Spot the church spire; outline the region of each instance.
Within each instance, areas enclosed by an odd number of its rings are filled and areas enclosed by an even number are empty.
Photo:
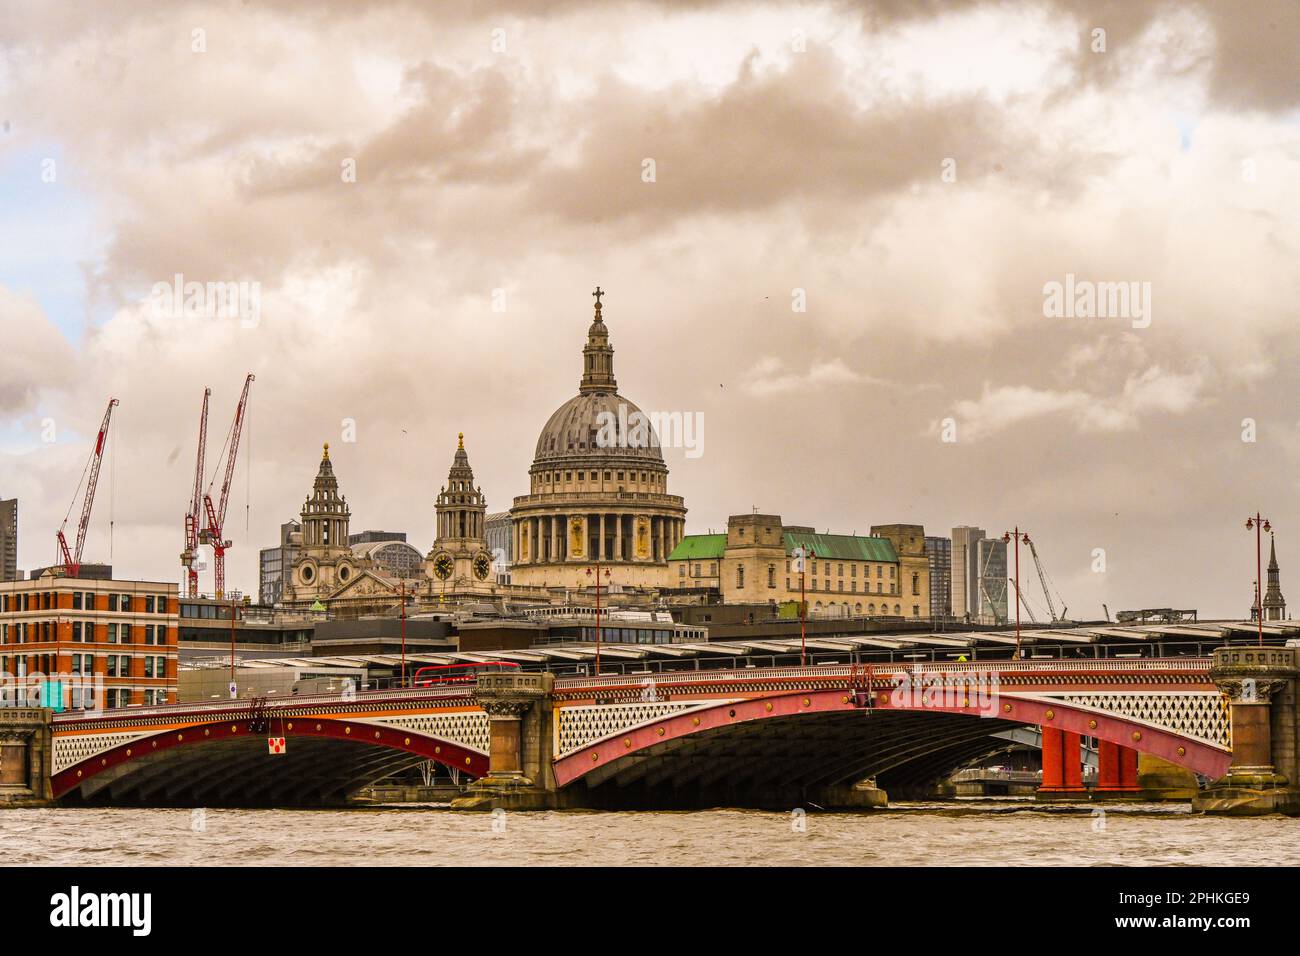
[[[1267,584],[1262,603],[1265,620],[1281,620],[1286,619],[1286,604],[1285,599],[1280,589],[1280,569],[1276,558],[1275,537],[1270,533],[1270,559],[1267,569]]]
[[[613,350],[609,343],[608,330],[603,321],[601,297],[606,294],[598,285],[592,294],[595,298],[594,318],[589,330],[587,343],[583,351],[584,357],[584,372],[580,385],[580,393],[601,392],[617,392],[617,385],[613,371]]]

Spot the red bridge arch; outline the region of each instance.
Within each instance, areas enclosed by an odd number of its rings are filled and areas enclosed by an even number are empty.
[[[1018,726],[1040,725],[1094,737],[1154,755],[1214,779],[1223,775],[1232,760],[1228,750],[1123,717],[1024,695],[1002,693],[997,696],[994,715],[975,705],[893,704],[888,693],[878,694],[876,708],[859,708],[848,689],[839,688],[795,691],[747,699],[680,712],[595,742],[556,760],[554,767],[557,785],[563,787],[648,750],[724,728],[752,722],[840,712],[894,712],[950,714],[976,716]]]
[[[266,737],[327,739],[400,753],[431,760],[474,777],[481,777],[488,772],[488,756],[463,745],[417,732],[355,720],[313,716],[274,717],[268,720],[267,730],[253,731],[246,714],[235,718],[169,727],[103,751],[70,766],[52,777],[53,796],[58,800],[95,777],[137,762],[151,760],[171,750],[236,741],[257,741],[269,769],[274,769],[281,757],[268,753]]]

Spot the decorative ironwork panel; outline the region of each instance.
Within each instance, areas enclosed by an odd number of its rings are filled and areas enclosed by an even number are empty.
[[[1044,695],[1060,701],[1138,721],[1191,738],[1226,748],[1231,746],[1230,708],[1221,693],[1215,692],[1189,692],[1178,693],[1138,692],[1108,693],[1070,693],[1055,695]]]
[[[100,754],[144,737],[153,736],[153,732],[127,732],[123,733],[92,734],[69,736],[55,736],[53,740],[52,773],[57,774],[68,768]]]
[[[601,740],[682,712],[735,702],[735,698],[714,700],[650,701],[571,706],[559,708],[557,724],[556,756],[561,757]]]
[[[402,729],[454,743],[483,754],[488,754],[490,750],[490,731],[488,714],[481,710],[452,713],[359,719],[355,722]]]

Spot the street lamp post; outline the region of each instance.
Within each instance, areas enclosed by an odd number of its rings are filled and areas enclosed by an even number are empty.
[[[405,686],[406,676],[406,604],[405,579],[401,581],[399,593],[401,602],[400,613],[401,662],[399,686]]]
[[[232,591],[231,600],[231,628],[230,632],[231,642],[230,673],[230,688],[231,698],[234,699],[237,695],[236,672],[236,625],[237,609],[236,600],[237,594]]]
[[[805,581],[806,563],[808,559],[816,557],[815,550],[799,546],[793,551],[800,577],[801,600],[800,605],[801,641],[801,666],[806,666],[806,614],[807,610]]]
[[[1263,583],[1262,570],[1262,533],[1272,530],[1270,522],[1257,512],[1255,516],[1247,519],[1245,526],[1247,530],[1255,530],[1257,538],[1257,573],[1255,590],[1256,594],[1256,611],[1259,645],[1263,646],[1263,634],[1262,625],[1263,621],[1262,600]]]
[[[1018,662],[1021,658],[1021,593],[1019,577],[1019,547],[1021,543],[1028,544],[1030,540],[1027,532],[1023,532],[1017,526],[1013,531],[1005,532],[1003,536],[1004,543],[1015,542],[1015,571],[1016,609],[1016,639],[1015,658]]]
[[[596,559],[594,570],[590,567],[585,570],[588,577],[594,577],[596,592],[596,643],[595,672],[596,676],[600,676],[601,668],[602,624],[601,615],[601,565],[599,558]],[[609,569],[605,569],[604,575],[607,582],[610,575]]]

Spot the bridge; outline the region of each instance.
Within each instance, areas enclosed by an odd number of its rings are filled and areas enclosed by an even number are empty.
[[[1205,810],[1289,808],[1296,765],[1295,706],[1300,649],[1237,646],[1206,657],[775,667],[558,678],[546,671],[481,674],[474,684],[251,702],[246,700],[57,714],[47,721],[48,742],[31,748],[48,756],[46,798],[63,803],[174,805],[337,805],[368,784],[425,761],[435,761],[475,779],[455,805],[467,808],[775,806],[861,806],[933,794],[935,785],[962,767],[1006,748],[1008,729],[1041,728],[1044,799],[1084,797],[1079,746],[1086,737],[1097,740],[1098,771],[1093,796],[1136,794],[1137,755],[1157,756],[1214,784],[1198,799]],[[270,739],[284,738],[283,753],[271,753]]]

